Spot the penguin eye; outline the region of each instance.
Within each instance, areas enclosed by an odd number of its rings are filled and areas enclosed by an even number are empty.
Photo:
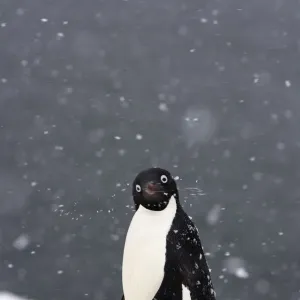
[[[160,178],[162,183],[167,183],[168,181],[168,177],[166,175],[162,175],[161,178]]]
[[[141,186],[137,184],[136,183],[136,187],[135,187],[137,192],[139,192],[137,193],[141,192]]]

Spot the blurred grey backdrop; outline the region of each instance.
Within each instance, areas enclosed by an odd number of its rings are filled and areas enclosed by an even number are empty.
[[[152,165],[165,167],[178,177],[181,199],[187,211],[197,224],[212,272],[213,281],[220,300],[265,300],[269,299],[300,300],[299,183],[300,141],[299,133],[300,119],[299,85],[300,73],[300,1],[266,0],[122,0],[34,0],[28,1],[0,0],[0,289],[39,300],[91,299],[95,300],[120,299],[122,250],[126,231],[132,215],[131,183],[137,172]]]

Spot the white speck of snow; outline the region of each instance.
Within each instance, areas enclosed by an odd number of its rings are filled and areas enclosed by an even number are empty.
[[[57,273],[58,274],[60,275],[63,274],[63,270],[58,270]]]
[[[255,73],[254,76],[254,83],[259,86],[264,86],[268,85],[271,81],[272,76],[271,75],[268,71],[262,71],[258,73]]]
[[[67,25],[68,23],[68,21],[63,21],[63,25]]]
[[[138,140],[142,140],[143,138],[144,137],[140,134],[136,134],[136,139]]]
[[[169,110],[167,104],[165,103],[160,103],[158,107],[160,111],[167,112]]]
[[[219,13],[219,11],[215,9],[212,11],[212,15],[215,16],[217,16]]]
[[[256,284],[255,286],[255,290],[260,294],[268,295],[267,294],[269,293],[270,289],[270,283],[266,280],[264,279],[260,279]],[[295,299],[299,299],[298,297],[296,298],[292,298]]]
[[[30,241],[29,242],[29,238],[28,235],[24,234],[20,235],[13,243],[13,247],[19,250],[23,250],[28,246]]]
[[[64,33],[60,32],[58,32],[57,35],[57,39],[60,40],[60,39],[64,38]]]
[[[164,101],[166,99],[166,95],[163,93],[159,93],[158,98],[160,101]]]
[[[33,181],[32,183],[31,181],[31,186],[34,187],[37,185],[37,182]]]
[[[209,21],[205,18],[201,18],[201,23],[207,23]]]
[[[231,157],[231,153],[229,149],[225,149],[227,150],[224,150],[223,155],[224,158],[230,158]]]
[[[121,138],[122,137],[118,136],[113,137],[117,140],[121,140]]]
[[[181,36],[186,36],[188,33],[188,27],[184,25],[180,26],[180,27],[178,31],[178,34]]]
[[[252,162],[253,162],[257,159],[255,157],[251,157],[250,160]]]
[[[103,173],[103,171],[99,169],[99,170],[96,171],[96,175],[101,176]]]
[[[174,179],[174,180],[178,181],[180,179],[179,176],[175,176]]]
[[[220,217],[221,207],[219,204],[215,204],[217,205],[214,205],[212,209],[209,212],[207,216],[207,223],[210,225],[215,225],[218,221]]]
[[[28,61],[26,60],[22,60],[21,63],[22,66],[25,67],[28,65]]]
[[[116,241],[118,241],[120,237],[118,236],[120,235],[115,234],[111,234],[111,240]]]
[[[49,21],[48,20],[47,18],[43,18],[42,17],[41,22],[45,23]]]
[[[65,148],[63,146],[57,145],[54,147],[56,149],[54,150],[61,151]]]
[[[290,119],[292,118],[292,114],[293,115],[291,110],[286,110],[284,113],[285,118]]]
[[[247,278],[249,277],[249,273],[243,268],[237,268],[235,274],[238,278]]]
[[[243,278],[244,279],[249,277],[249,274],[246,269],[244,260],[240,258],[236,257],[231,257],[227,259],[226,258],[225,264],[226,268],[230,274],[234,275],[239,278]]]
[[[243,190],[247,190],[248,189],[248,185],[246,184],[245,183],[242,187]]]
[[[193,48],[194,49],[190,49],[190,52],[193,53],[197,50]]]
[[[275,121],[278,121],[278,115],[274,113],[271,114],[271,119]]]
[[[120,156],[124,156],[126,154],[126,150],[124,149],[120,149],[119,148],[118,153]]]
[[[254,180],[259,181],[261,181],[263,177],[263,174],[259,172],[254,172],[256,173],[252,173],[254,174],[252,175]]]
[[[284,233],[282,232],[278,232],[278,235],[282,236]]]
[[[1,78],[1,82],[3,83],[7,83],[7,79],[5,78]]]
[[[281,142],[278,142],[276,146],[278,150],[282,151],[283,150],[285,149],[285,144]]]
[[[73,87],[66,87],[65,89],[65,93],[68,94],[72,94],[73,92]]]
[[[14,267],[13,264],[8,264],[8,268],[13,268]]]
[[[291,82],[288,80],[285,81],[285,86],[287,87],[291,87]]]
[[[7,23],[1,23],[1,27],[3,28],[6,27]]]

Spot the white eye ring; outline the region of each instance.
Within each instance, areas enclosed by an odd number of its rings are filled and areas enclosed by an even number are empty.
[[[141,186],[137,184],[136,185],[136,190],[137,192],[141,192]]]
[[[168,181],[168,177],[166,175],[162,175],[161,178],[160,178],[162,183],[167,183]]]

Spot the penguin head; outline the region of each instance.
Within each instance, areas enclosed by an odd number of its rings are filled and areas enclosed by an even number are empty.
[[[140,205],[150,210],[159,211],[164,210],[167,206],[172,196],[178,199],[178,192],[176,182],[168,171],[160,168],[150,168],[139,173],[136,177],[133,183],[132,192],[136,208]]]

